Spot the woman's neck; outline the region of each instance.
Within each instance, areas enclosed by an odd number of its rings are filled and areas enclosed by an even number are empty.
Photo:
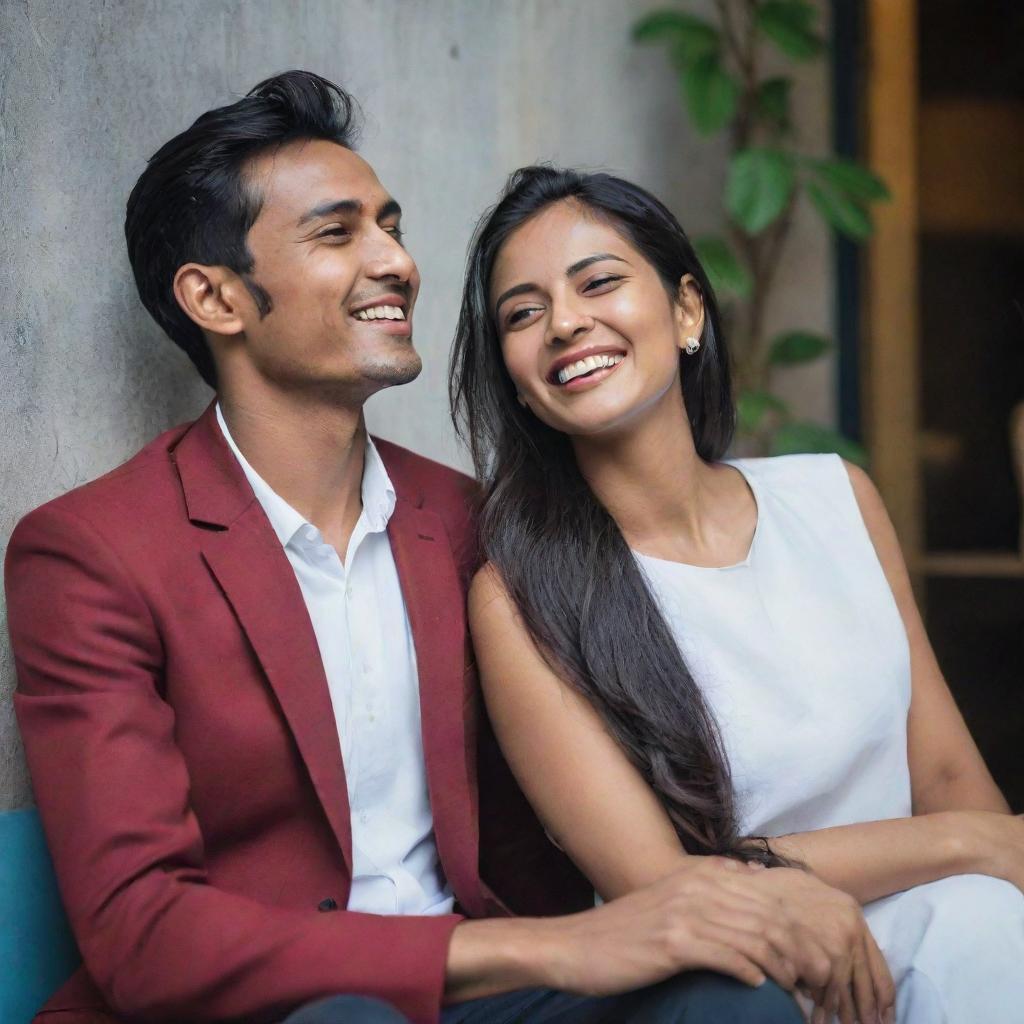
[[[745,558],[757,520],[757,505],[744,478],[733,468],[705,462],[697,452],[681,394],[676,401],[672,395],[642,419],[613,435],[572,438],[579,469],[600,502],[609,510],[632,549],[657,557],[698,565],[728,565]]]

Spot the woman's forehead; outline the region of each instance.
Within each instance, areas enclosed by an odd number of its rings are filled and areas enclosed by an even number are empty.
[[[539,212],[514,230],[499,249],[492,274],[492,287],[509,277],[523,275],[562,274],[572,264],[596,252],[609,251],[624,259],[630,260],[637,255],[634,248],[607,218],[572,200],[563,200]]]

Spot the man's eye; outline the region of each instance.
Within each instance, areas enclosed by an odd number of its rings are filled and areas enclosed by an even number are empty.
[[[338,227],[330,228],[320,233],[317,237],[321,238],[330,236],[343,237],[347,237],[350,233],[348,229],[340,226]]]
[[[587,283],[583,290],[585,292],[594,290],[604,285],[622,280],[621,276],[613,275],[607,275],[595,279]]]
[[[392,226],[384,229],[387,233],[391,234],[397,241],[401,242],[404,237],[404,232],[402,228],[398,226]]]

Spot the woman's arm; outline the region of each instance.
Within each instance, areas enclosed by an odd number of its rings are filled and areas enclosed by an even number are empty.
[[[706,929],[722,947],[742,953],[782,983],[787,983],[771,966],[780,955],[823,1007],[852,1021],[854,1004],[864,1020],[875,1020],[876,1011],[891,1011],[894,995],[892,980],[855,900],[802,871],[744,869],[724,876],[726,893],[716,879],[720,858],[687,856],[663,806],[608,732],[589,702],[569,688],[539,654],[497,574],[487,566],[476,576],[469,594],[469,621],[488,710],[505,758],[550,836],[567,852],[609,903],[607,910],[668,883],[687,864],[702,875],[687,907],[689,943]]]
[[[879,494],[865,472],[847,464],[852,487],[869,534],[903,620],[910,648],[912,696],[908,722],[908,750],[914,817],[846,826],[793,835],[771,841],[774,850],[809,865],[822,879],[866,902],[918,884],[955,874],[977,872],[1005,877],[1024,888],[1024,820],[1008,815],[1009,807],[992,779],[945,682],[925,632],[896,536]]]
[[[684,854],[678,837],[658,799],[610,735],[592,706],[555,674],[537,650],[495,571],[487,566],[474,579],[469,596],[469,622],[488,711],[504,755],[519,784],[552,839],[573,859],[607,901],[653,882],[679,867]]]

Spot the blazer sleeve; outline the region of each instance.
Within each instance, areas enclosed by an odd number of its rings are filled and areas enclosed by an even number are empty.
[[[6,576],[9,627],[18,677],[15,705],[39,810],[53,857],[61,893],[87,969],[114,1010],[127,1017],[156,1021],[275,1020],[306,1000],[342,993],[372,995],[392,1004],[418,1024],[437,1021],[442,999],[448,944],[459,917],[389,917],[345,911],[322,913],[276,908],[210,884],[204,865],[203,839],[189,803],[189,779],[184,757],[176,745],[174,709],[161,697],[163,653],[158,625],[114,549],[89,523],[57,503],[38,509],[19,524],[7,549]]]

